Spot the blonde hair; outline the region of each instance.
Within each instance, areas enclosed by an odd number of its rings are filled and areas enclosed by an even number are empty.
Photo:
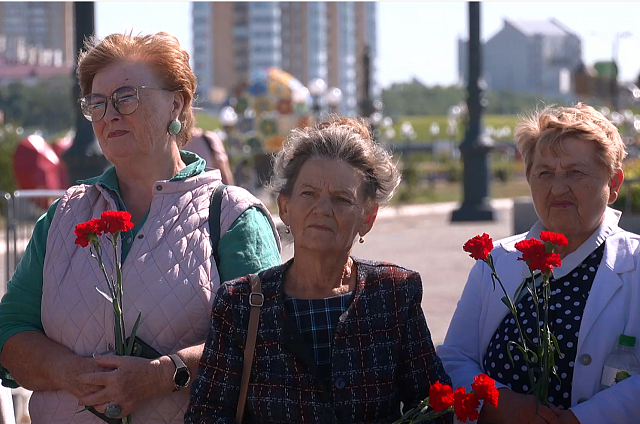
[[[549,147],[555,153],[562,150],[562,141],[571,138],[576,138],[593,142],[600,160],[612,177],[622,166],[622,162],[627,155],[626,148],[616,127],[603,115],[592,107],[579,102],[575,107],[557,107],[549,106],[532,114],[516,126],[515,139],[518,148],[524,160],[526,168],[526,176],[529,176],[535,151],[537,145]]]
[[[364,180],[364,193],[366,202],[373,200],[378,203],[385,203],[389,201],[400,182],[401,177],[399,172],[392,160],[392,155],[384,148],[372,139],[370,129],[364,120],[343,117],[331,116],[325,121],[318,124],[314,127],[293,130],[282,149],[277,154],[274,161],[274,174],[270,187],[275,193],[291,196],[295,182],[302,166],[308,159],[315,158],[338,160],[345,162],[362,173]]]
[[[128,34],[112,34],[101,40],[94,36],[85,40],[84,47],[79,55],[77,73],[83,96],[90,93],[95,75],[106,67],[117,62],[130,59],[139,60],[150,66],[160,80],[161,88],[180,93],[184,100],[184,107],[178,118],[182,125],[182,129],[176,136],[178,147],[183,147],[188,141],[195,121],[192,106],[197,84],[196,78],[189,64],[189,54],[183,49],[175,36],[164,32],[160,32],[155,34],[135,36]]]

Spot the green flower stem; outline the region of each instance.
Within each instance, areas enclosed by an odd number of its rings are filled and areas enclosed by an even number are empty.
[[[96,252],[96,259],[98,262],[99,267],[105,277],[108,289],[109,289],[110,294],[112,297],[112,299],[115,299],[115,292],[112,281],[111,280],[107,274],[104,265],[100,251],[100,247],[99,242],[96,242],[93,246]]]
[[[107,237],[111,243],[114,250],[116,269],[116,281],[114,282],[109,276],[106,271],[102,257],[100,248],[100,244],[97,235],[90,239],[92,245],[96,253],[93,257],[97,260],[99,267],[105,278],[111,299],[114,312],[114,329],[116,349],[117,355],[123,356],[127,353],[125,344],[126,336],[126,331],[125,320],[123,310],[123,290],[121,264],[118,253],[118,242],[121,231],[117,231],[113,236],[113,238]],[[140,318],[140,313],[131,335],[131,346],[133,346],[133,341]],[[122,419],[124,424],[132,424],[131,414]]]
[[[118,355],[123,356],[125,355],[126,328],[123,310],[123,291],[122,280],[121,265],[118,253],[118,242],[120,238],[120,231],[117,231],[114,235],[111,241],[113,247],[116,266],[116,297],[119,309],[119,312],[116,318],[119,322],[120,330],[120,341],[117,340],[117,347]]]
[[[430,405],[428,397],[421,401],[419,405],[405,413],[402,417],[392,424],[415,424],[435,419],[445,414],[453,411],[453,406],[439,412],[432,411],[425,411]]]
[[[517,310],[515,305],[513,301],[510,297],[506,290],[497,273],[494,266],[493,259],[491,255],[489,255],[488,260],[484,262],[490,266],[492,272],[491,276],[492,280],[497,281],[499,284],[505,296],[509,302],[509,308],[513,316],[516,323],[522,344],[522,348],[527,352],[526,340],[519,321],[517,314]],[[528,358],[525,352],[524,357],[528,364]]]
[[[484,262],[491,268],[491,277],[495,287],[495,282],[497,281],[503,292],[507,301],[506,305],[509,309],[514,319],[518,329],[521,345],[515,342],[514,343],[522,352],[524,360],[527,366],[527,371],[532,389],[535,393],[536,399],[544,405],[548,405],[548,394],[550,367],[553,363],[551,356],[553,355],[550,330],[548,325],[549,317],[550,277],[548,273],[543,274],[544,323],[542,329],[536,325],[538,339],[538,343],[533,343],[536,348],[535,361],[531,361],[528,353],[532,352],[527,346],[527,336],[522,330],[516,307],[513,301],[507,292],[495,269],[492,256],[490,255]],[[536,323],[540,318],[539,299],[536,288],[533,273],[531,273],[531,282],[526,284],[528,287],[535,305],[536,315]],[[533,364],[538,363],[538,380],[536,383],[536,375]]]

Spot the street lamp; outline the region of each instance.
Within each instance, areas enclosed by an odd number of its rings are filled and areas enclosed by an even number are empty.
[[[329,107],[330,113],[338,113],[338,108],[341,102],[343,97],[342,92],[339,88],[333,87],[329,89],[326,95],[326,100]]]
[[[88,178],[101,173],[108,167],[109,163],[103,154],[94,134],[92,125],[83,115],[80,108],[76,105],[76,129],[72,146],[63,154],[62,158],[67,167],[69,178],[69,185],[75,184],[77,180]],[[94,2],[73,2],[75,19],[74,46],[76,53],[82,48],[85,39],[93,35],[95,31],[95,11]],[[81,96],[79,84],[74,84],[71,94],[75,100]],[[75,77],[77,62],[74,66],[73,74]]]
[[[482,91],[480,82],[482,67],[482,59],[480,31],[480,2],[468,2],[469,16],[469,27],[468,58],[469,67],[467,108],[468,118],[464,141],[459,145],[464,164],[463,173],[463,202],[459,209],[453,212],[451,218],[452,222],[469,221],[486,221],[494,219],[494,212],[489,200],[490,174],[490,159],[489,154],[492,147],[492,140],[482,130]]]
[[[375,142],[379,137],[379,131],[378,127],[380,126],[383,120],[383,117],[381,113],[376,111],[368,118],[372,131],[372,137]]]
[[[218,119],[223,128],[225,134],[226,140],[230,141],[232,132],[234,128],[238,121],[238,117],[233,107],[229,106],[224,106],[220,111]]]
[[[620,40],[631,37],[633,34],[629,31],[621,31],[615,33],[612,41],[611,52],[612,71],[610,77],[610,84],[611,106],[613,111],[618,110],[619,102],[618,95],[619,97],[618,82],[618,65],[617,65],[619,54],[619,48]],[[593,32],[589,35],[598,37],[600,34]]]
[[[301,115],[306,114],[308,110],[308,101],[310,94],[309,90],[303,86],[299,88],[292,91],[291,96],[291,101],[293,105],[296,114]]]
[[[435,138],[440,132],[440,127],[438,123],[435,122],[430,125],[429,130],[430,134]]]
[[[312,109],[317,120],[320,116],[321,112],[321,100],[327,89],[327,84],[322,78],[316,78],[310,81],[308,88],[313,100],[313,104]]]
[[[410,143],[415,139],[417,134],[416,133],[412,125],[409,121],[406,121],[401,124],[401,128],[402,138],[406,141],[404,142]]]

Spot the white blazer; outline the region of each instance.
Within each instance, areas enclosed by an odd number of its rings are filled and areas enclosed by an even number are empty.
[[[554,268],[555,279],[566,275],[604,240],[605,246],[603,260],[596,274],[585,308],[580,328],[572,385],[571,410],[582,424],[640,424],[640,375],[629,378],[604,391],[599,390],[604,361],[617,345],[619,335],[623,333],[637,338],[636,350],[640,350],[640,236],[623,230],[617,226],[621,212],[607,207],[603,223],[578,249],[564,258],[562,267]],[[492,336],[509,311],[501,300],[503,294],[498,284],[494,290],[490,276],[490,269],[483,261],[478,261],[470,272],[465,288],[459,301],[443,344],[437,347],[437,352],[453,382],[454,388],[464,386],[469,390],[474,376],[484,372],[481,364]],[[530,275],[525,263],[516,259],[521,256],[514,246],[519,240],[538,236],[543,227],[539,220],[529,232],[497,241],[492,253],[496,270],[511,297],[524,277]]]

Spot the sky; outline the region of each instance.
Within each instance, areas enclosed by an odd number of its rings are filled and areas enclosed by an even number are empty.
[[[457,37],[467,38],[468,30],[467,3],[455,1],[445,2],[394,2],[384,1],[377,3],[377,27],[379,55],[377,61],[377,78],[382,87],[388,87],[391,83],[407,81],[415,77],[427,85],[448,85],[458,82],[457,59]],[[488,39],[502,28],[504,19],[546,19],[554,17],[581,36],[583,43],[583,60],[589,65],[598,60],[609,60],[612,55],[612,46],[616,33],[631,32],[631,37],[620,39],[619,48],[619,59],[621,79],[635,81],[640,71],[640,29],[638,25],[640,14],[640,2],[483,2],[481,9],[481,29],[483,40]],[[136,33],[149,33],[164,31],[174,34],[187,49],[192,53],[191,2],[123,2],[97,1],[96,6],[96,34],[101,37],[112,33],[132,30]]]

